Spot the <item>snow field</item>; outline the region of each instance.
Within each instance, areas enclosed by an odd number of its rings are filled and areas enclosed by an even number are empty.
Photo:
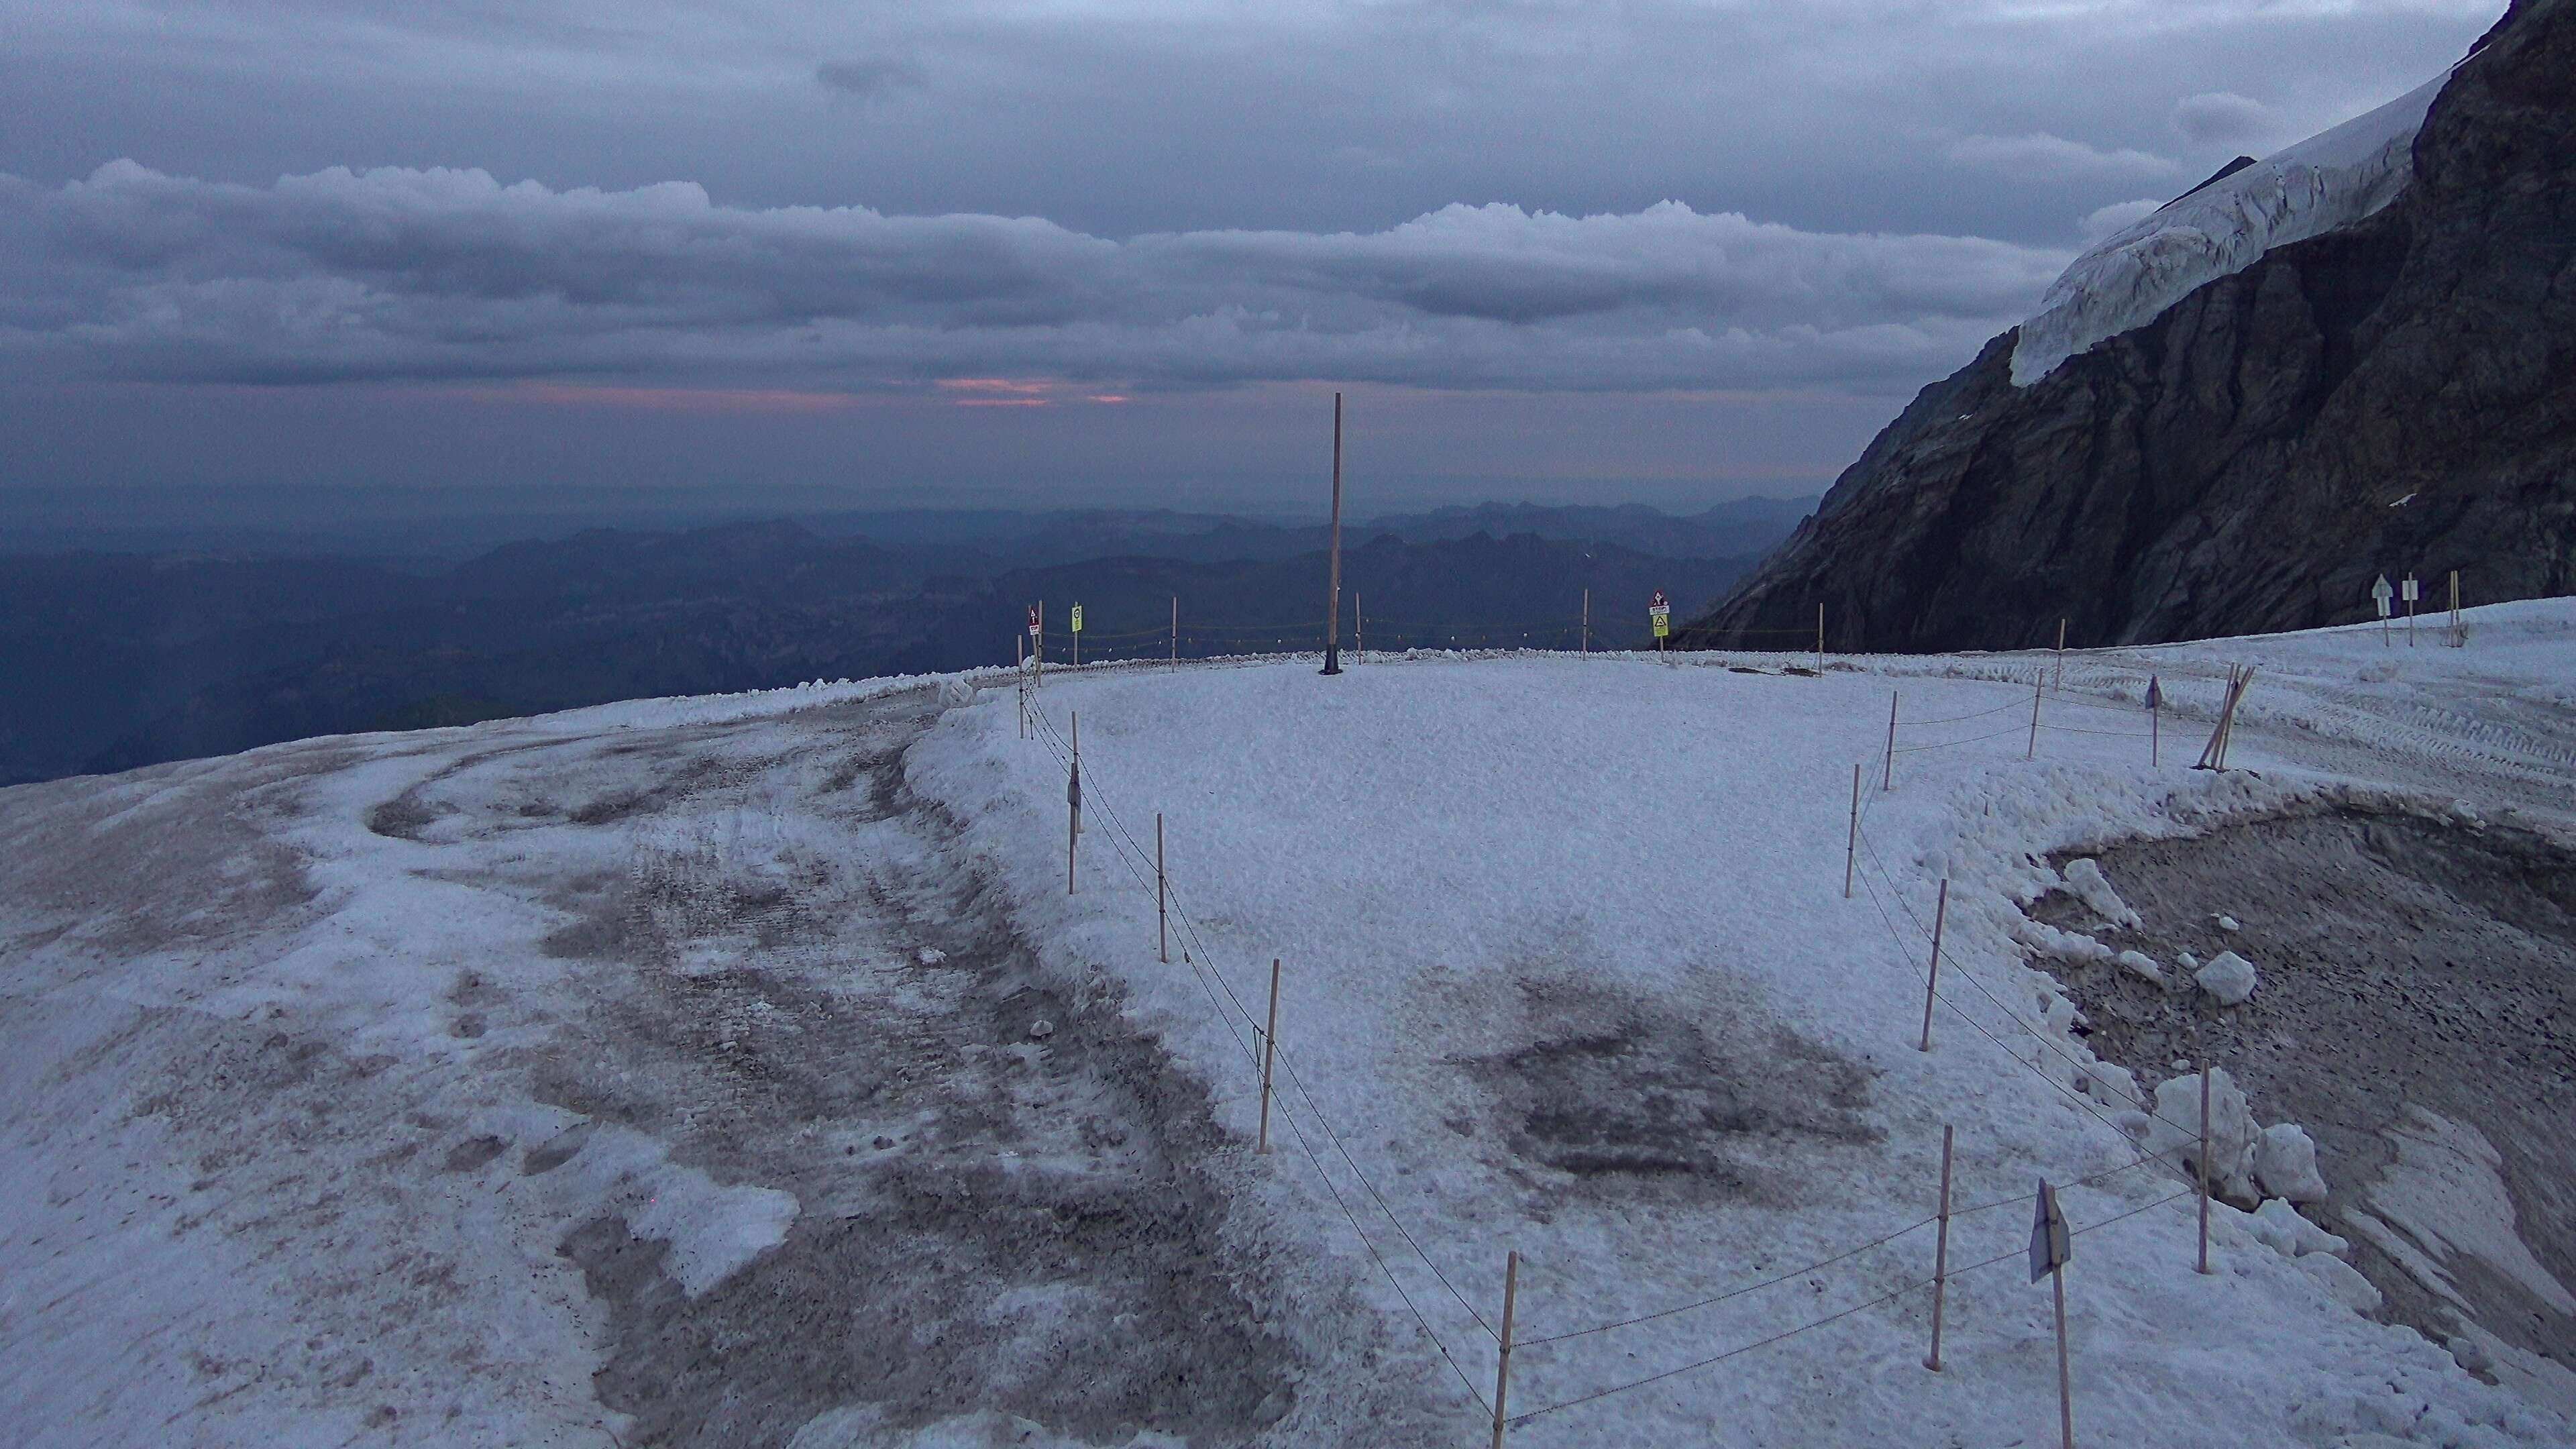
[[[2180,1171],[2146,1164],[2085,1084],[2098,1080],[2054,982],[2020,964],[2017,904],[2059,884],[2039,855],[2130,834],[2176,831],[2284,802],[2303,788],[2239,736],[2265,775],[2188,771],[2204,729],[2167,730],[2161,770],[2147,769],[2135,710],[2050,735],[2026,762],[2028,684],[1896,679],[1900,715],[1925,731],[1880,792],[1890,682],[1840,670],[1812,681],[1615,656],[1370,662],[1326,683],[1307,664],[1050,677],[1040,702],[1057,740],[1021,741],[1008,691],[952,712],[911,754],[912,785],[951,807],[1056,969],[1104,985],[1208,1087],[1224,1122],[1249,1141],[1259,1100],[1253,1044],[1271,957],[1285,961],[1276,1154],[1255,1188],[1315,1282],[1357,1285],[1389,1320],[1425,1330],[1407,1376],[1454,1405],[1464,1437],[1488,1410],[1504,1251],[1523,1254],[1511,1396],[1514,1443],[1961,1443],[2054,1431],[2055,1381],[2046,1293],[2016,1271],[2034,1178],[2060,1182],[2079,1239],[2069,1276],[2079,1423],[2114,1424],[2135,1444],[2554,1442],[2565,1430],[2471,1379],[2413,1332],[2368,1323],[2223,1205],[2214,1211],[2213,1277],[2193,1274],[2193,1206]],[[1943,1374],[1923,1370],[1942,1125],[1958,1128],[1957,1204],[1988,1209],[1954,1221]],[[1166,815],[1175,893],[1197,930],[1191,966],[1154,960],[1151,817]],[[1064,893],[1065,786],[1058,750],[1079,712],[1087,816],[1081,893]],[[1932,1051],[1916,1052],[1934,893],[1951,881]],[[1869,765],[1862,893],[1841,899],[1853,763]],[[1139,877],[1114,860],[1120,828],[1146,852]]]
[[[612,1213],[670,1248],[666,1271],[693,1297],[775,1247],[800,1208],[794,1194],[716,1179],[670,1157],[667,1142],[527,1097],[519,1069],[608,992],[588,965],[531,947],[565,924],[566,907],[657,854],[705,852],[750,875],[795,850],[848,849],[847,836],[757,810],[668,830],[568,823],[565,814],[651,792],[676,754],[748,774],[766,743],[719,731],[916,682],[878,680],[707,700],[636,701],[532,721],[289,743],[237,756],[10,792],[15,881],[41,876],[47,857],[87,863],[95,878],[0,902],[10,1037],[0,1087],[13,1129],[0,1155],[0,1392],[15,1444],[607,1443],[591,1381],[603,1312],[559,1253],[567,1226]],[[498,837],[461,826],[510,821]]]

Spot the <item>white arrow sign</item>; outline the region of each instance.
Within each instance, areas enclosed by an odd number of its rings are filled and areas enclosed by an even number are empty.
[[[2391,611],[2391,600],[2394,595],[2394,590],[2384,574],[2379,576],[2371,590],[2371,594],[2379,617],[2385,618],[2389,616]]]

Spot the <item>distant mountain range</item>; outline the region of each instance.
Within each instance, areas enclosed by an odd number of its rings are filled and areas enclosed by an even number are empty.
[[[1055,515],[876,515],[724,525],[680,532],[602,530],[507,544],[462,561],[198,552],[0,554],[0,784],[125,768],[319,734],[457,724],[627,698],[773,687],[811,679],[941,671],[1009,661],[1029,603],[1047,602],[1050,659],[1064,661],[1069,605],[1085,605],[1085,659],[1169,655],[1176,602],[1184,657],[1318,647],[1326,572],[1322,529],[1206,515],[1098,512]],[[1493,506],[1383,519],[1345,531],[1345,640],[1374,647],[1576,647],[1589,590],[1596,648],[1645,643],[1645,598],[1660,587],[1684,612],[1713,602],[1812,502],[1756,500],[1678,519],[1649,509]]]

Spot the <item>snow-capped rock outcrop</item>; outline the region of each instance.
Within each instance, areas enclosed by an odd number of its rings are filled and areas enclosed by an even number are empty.
[[[2078,257],[2045,293],[2039,310],[2019,327],[2009,372],[2015,387],[2029,386],[2092,345],[2145,324],[2204,284],[2245,269],[2273,248],[2353,224],[2392,202],[2412,177],[2412,146],[2429,107],[2450,76],[2450,70],[2395,100],[2258,162],[2215,178],[2109,237]]]
[[[1708,647],[1759,647],[1766,631],[1813,630],[1822,604],[1834,647],[1853,651],[1995,649],[2055,644],[2125,644],[2324,626],[2370,619],[2372,580],[2461,570],[2472,603],[2576,592],[2576,2],[2519,0],[2446,80],[2188,194],[2080,259],[2029,326],[1993,338],[1970,365],[1922,392],[1843,474],[1800,530],[1687,636]]]

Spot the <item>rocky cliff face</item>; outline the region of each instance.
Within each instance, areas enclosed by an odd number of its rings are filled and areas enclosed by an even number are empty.
[[[1823,602],[1834,648],[1886,650],[2024,646],[2053,642],[2062,616],[2074,643],[2142,642],[2323,625],[2370,617],[2372,580],[2417,573],[2430,606],[2455,568],[2469,603],[2576,592],[2576,0],[2518,0],[2436,97],[2412,146],[2413,177],[2394,201],[2361,221],[2273,250],[2020,388],[2010,378],[2017,331],[1995,338],[1966,369],[1926,389],[1839,479],[1816,513],[1745,585],[1685,636],[1718,647],[1759,638],[1755,630],[1811,628]]]

